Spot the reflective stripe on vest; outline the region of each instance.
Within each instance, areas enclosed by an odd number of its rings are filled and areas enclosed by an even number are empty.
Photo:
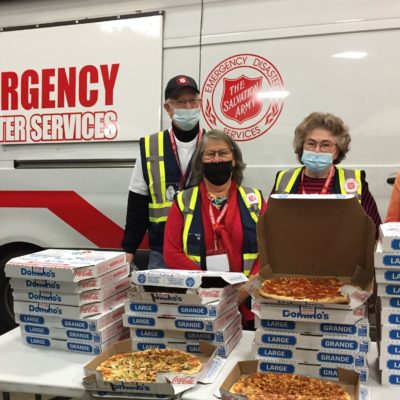
[[[190,228],[193,220],[193,216],[197,202],[198,197],[199,187],[197,186],[179,193],[177,196],[177,202],[184,219],[184,226],[182,238],[183,244],[183,249],[186,256],[195,263],[200,266],[201,264],[201,258],[200,254],[189,254],[188,249],[188,240]],[[256,189],[238,186],[238,189],[244,204],[255,224],[259,221],[258,220],[262,205],[262,196],[260,191]],[[256,253],[245,252],[243,255],[243,273],[247,276],[249,275],[254,264],[258,256],[258,252]],[[257,199],[257,203],[250,204],[248,197],[249,194],[254,194]]]
[[[144,137],[145,151],[145,159],[149,182],[148,188],[149,188],[150,199],[149,206],[149,218],[150,222],[166,222],[172,202],[166,200],[166,182],[164,156],[164,132],[160,131],[159,133]]]
[[[361,203],[362,191],[361,170],[357,169],[358,170],[345,169],[340,167],[336,167],[338,173],[339,185],[341,194],[353,194]],[[278,176],[275,187],[275,192],[280,194],[283,193],[290,193],[301,172],[304,167],[300,167],[295,169],[289,170],[281,171]],[[350,179],[354,179],[357,184],[357,191],[346,190],[345,182]]]
[[[184,220],[184,227],[182,236],[183,246],[183,250],[186,256],[192,261],[196,264],[200,266],[201,262],[201,258],[200,255],[190,255],[188,252],[188,240],[189,230],[192,223],[194,211],[198,196],[199,188],[198,186],[193,187],[177,194],[177,200],[178,206],[183,216]]]

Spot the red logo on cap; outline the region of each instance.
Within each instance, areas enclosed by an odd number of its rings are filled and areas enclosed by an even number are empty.
[[[177,78],[177,82],[179,85],[183,85],[188,83],[188,79],[184,76],[181,76]]]

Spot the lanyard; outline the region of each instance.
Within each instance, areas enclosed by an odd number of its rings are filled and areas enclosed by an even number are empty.
[[[209,213],[210,221],[212,226],[214,238],[214,247],[216,251],[218,249],[217,242],[216,229],[224,217],[227,211],[227,209],[228,203],[226,202],[216,220],[214,215],[212,202],[210,200],[209,207]]]
[[[180,171],[180,188],[178,189],[183,190],[187,186],[190,180],[191,174],[191,164],[194,152],[191,157],[188,164],[184,176],[183,174],[178,152],[177,150],[177,146],[175,136],[171,127],[169,131],[171,146],[172,144],[172,149]],[[201,138],[201,130],[200,128],[197,136],[197,140],[196,147],[199,145]]]
[[[320,193],[321,194],[327,194],[327,192],[333,178],[335,172],[335,168],[333,164],[330,168],[328,175],[326,179],[323,187]],[[302,171],[301,178],[301,182],[302,194],[306,194],[306,192],[304,186],[304,181],[305,167]]]

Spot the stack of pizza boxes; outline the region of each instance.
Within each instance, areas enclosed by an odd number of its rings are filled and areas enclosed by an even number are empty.
[[[377,315],[377,324],[379,329],[378,334],[380,354],[379,359],[379,367],[382,372],[382,384],[387,385],[400,385],[400,222],[396,223],[385,223],[380,226],[380,239],[377,245],[375,256],[375,270],[377,286],[377,293],[379,297]]]
[[[129,297],[125,304],[124,325],[130,328],[131,337],[134,349],[139,350],[150,348],[173,348],[192,353],[198,353],[200,340],[206,341],[216,346],[219,356],[228,356],[242,336],[241,319],[237,303],[237,287],[248,280],[242,273],[199,271],[167,270],[159,270],[137,271],[132,276],[134,286],[129,292]]]
[[[23,342],[28,345],[43,348],[53,348],[91,354],[98,354],[108,346],[126,336],[127,332],[122,323],[123,303],[131,286],[129,266],[126,262],[125,253],[112,251],[50,249],[11,259],[6,265],[5,270],[13,290],[15,319],[20,325]]]
[[[366,301],[372,292],[374,276],[374,257],[375,227],[355,198],[351,196],[283,196],[275,195],[270,199],[267,211],[258,224],[257,229],[261,265],[267,266],[261,269],[259,280],[252,281],[252,310],[256,317],[256,330],[252,353],[259,360],[258,367],[261,371],[294,373],[320,378],[337,379],[337,367],[358,371],[362,382],[368,379],[367,353],[370,347],[369,328]],[[352,284],[343,286],[342,293],[348,295],[348,304],[323,304],[316,302],[277,300],[261,297],[258,289],[265,279],[284,276],[333,277]]]

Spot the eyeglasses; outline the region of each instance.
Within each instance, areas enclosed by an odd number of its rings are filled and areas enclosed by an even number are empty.
[[[194,107],[198,105],[201,101],[201,98],[193,98],[191,99],[184,99],[174,100],[170,100],[171,103],[175,104],[178,108],[182,108],[187,104],[188,104],[192,107]]]
[[[218,158],[227,160],[231,155],[233,151],[233,149],[220,149],[222,150],[217,150],[215,151],[211,150],[207,150],[202,152],[203,159],[207,161],[208,160],[213,160],[218,154]]]
[[[319,142],[309,139],[310,140],[306,140],[304,144],[304,148],[311,151],[316,150],[318,146],[321,152],[329,152],[333,150],[336,146],[336,143],[332,142],[328,140],[324,140],[320,142]]]

